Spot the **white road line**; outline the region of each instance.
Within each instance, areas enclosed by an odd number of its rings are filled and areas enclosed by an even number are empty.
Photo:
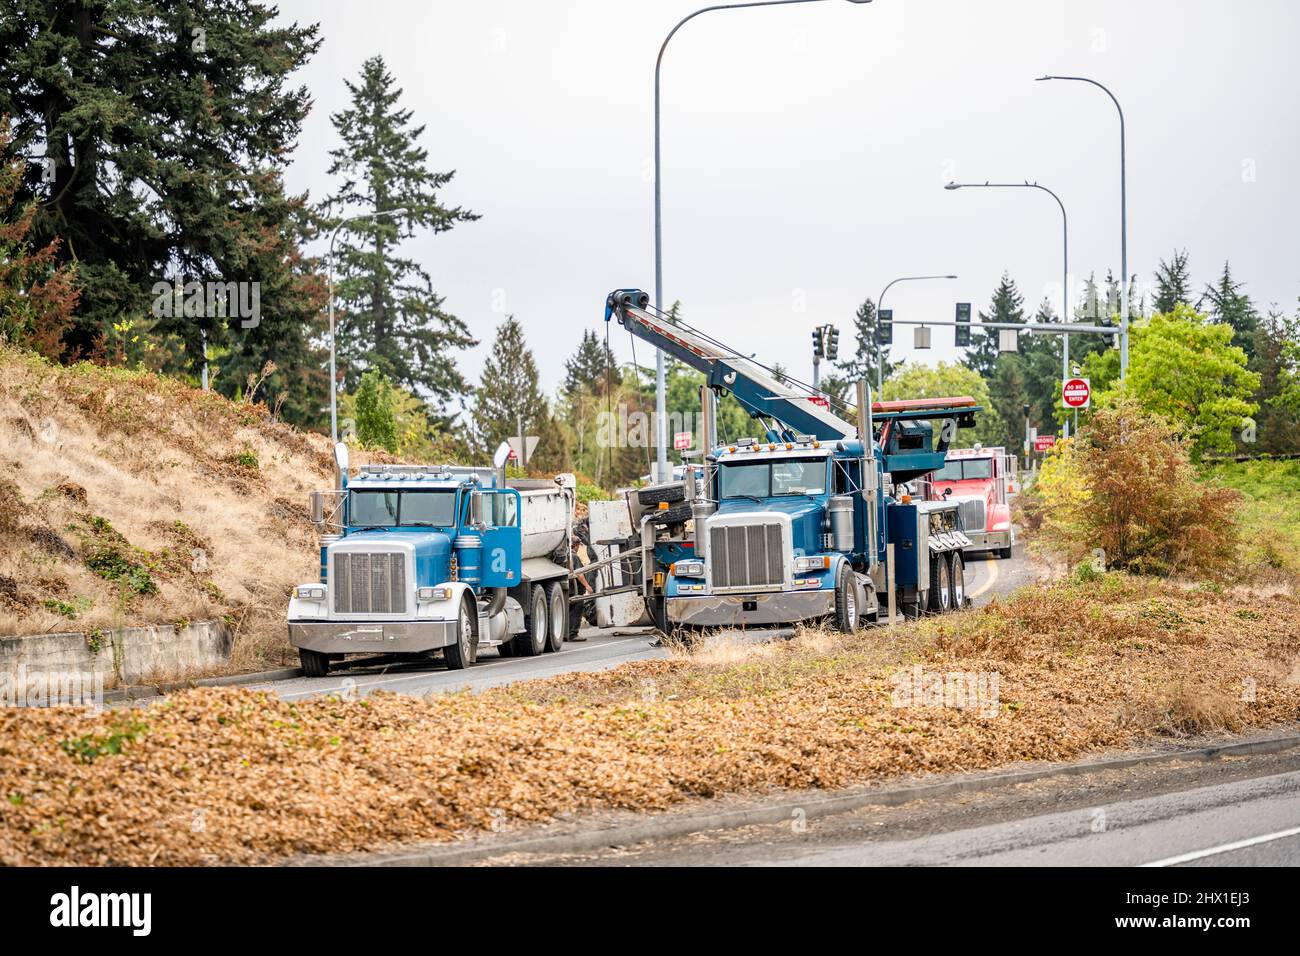
[[[1168,867],[1214,855],[1231,852],[1240,849],[1289,837],[1300,835],[1300,826],[1289,829],[1238,841],[1198,851],[1191,852],[1143,864],[1142,867]]]

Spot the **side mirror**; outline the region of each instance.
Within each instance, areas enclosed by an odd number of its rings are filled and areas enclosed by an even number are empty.
[[[336,488],[341,491],[345,486],[349,468],[349,454],[347,445],[339,441],[334,446],[333,454],[335,467]]]
[[[497,447],[494,453],[493,460],[493,467],[499,469],[503,467],[508,460],[511,453],[511,448],[508,442],[503,441]]]

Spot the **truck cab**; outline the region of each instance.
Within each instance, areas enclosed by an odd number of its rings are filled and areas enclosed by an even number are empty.
[[[450,668],[459,669],[474,663],[481,648],[496,647],[503,653],[533,654],[559,649],[569,630],[567,546],[574,501],[572,481],[506,483],[500,469],[409,465],[367,465],[357,476],[348,476],[345,445],[341,447],[337,490],[313,494],[313,517],[322,533],[320,580],[296,587],[288,608],[288,634],[308,676],[324,676],[331,663],[355,654],[440,656]]]
[[[947,498],[957,503],[962,519],[963,530],[971,540],[973,552],[991,552],[1001,559],[1010,558],[1015,539],[1010,514],[1010,498],[1014,493],[1016,472],[1014,456],[1008,455],[1002,447],[988,448],[977,446],[969,449],[952,449],[947,452],[944,467],[931,475],[930,484],[931,496]]]

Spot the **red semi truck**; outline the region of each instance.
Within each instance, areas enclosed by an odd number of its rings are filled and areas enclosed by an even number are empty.
[[[931,475],[931,494],[937,497],[949,497],[958,503],[965,535],[974,543],[971,551],[990,551],[1000,558],[1010,558],[1014,539],[1009,507],[1009,498],[1016,493],[1016,459],[1001,447],[986,448],[978,447],[967,449],[956,449],[947,451],[945,468]]]

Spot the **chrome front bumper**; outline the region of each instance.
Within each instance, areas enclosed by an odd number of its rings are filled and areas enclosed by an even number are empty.
[[[676,597],[667,599],[667,618],[672,623],[698,627],[740,627],[795,623],[825,616],[834,612],[835,595],[833,590],[811,590],[796,592],[777,592]]]
[[[456,643],[456,621],[382,622],[289,621],[288,626],[289,643],[295,647],[323,653],[414,653],[445,647]]]
[[[975,552],[994,550],[1001,550],[1014,544],[1013,536],[1011,531],[992,532],[969,532],[965,535],[972,541],[972,546],[963,550]]]

